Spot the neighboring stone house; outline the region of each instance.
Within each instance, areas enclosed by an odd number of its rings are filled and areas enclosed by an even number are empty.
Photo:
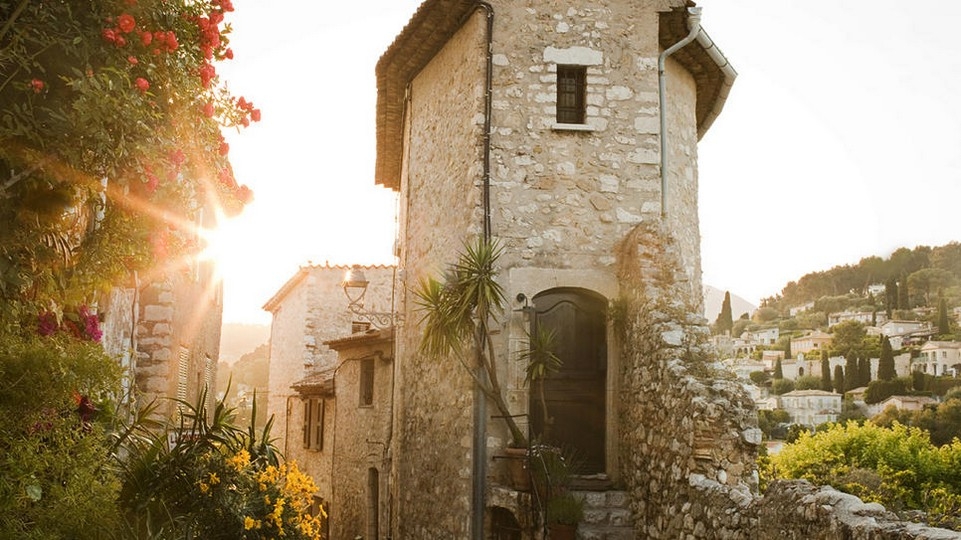
[[[932,333],[932,329],[929,323],[921,321],[890,320],[879,325],[881,335],[888,337],[894,350],[900,349],[904,346],[916,342],[920,341]]]
[[[791,339],[791,350],[794,355],[802,354],[806,355],[812,351],[818,352],[827,348],[830,344],[832,340],[832,336],[819,330],[817,330],[806,335]]]
[[[300,439],[289,441],[287,457],[307,466],[322,495],[317,501],[329,515],[325,538],[383,538],[389,518],[388,508],[379,502],[388,489],[389,456],[387,450],[391,447],[394,391],[393,329],[369,330],[323,343],[338,353],[338,361],[293,384],[298,395],[299,415],[292,415],[291,424],[300,430]]]
[[[836,393],[819,390],[797,390],[780,395],[781,408],[789,414],[793,423],[807,426],[812,428],[827,422],[835,422],[841,411],[842,395]]]
[[[950,375],[956,377],[961,371],[961,342],[953,341],[928,341],[920,348],[920,357],[913,359],[913,369],[919,371],[936,376]]]
[[[196,405],[209,389],[205,406],[212,407],[215,402],[213,389],[219,356],[223,303],[221,283],[214,276],[213,262],[193,260],[179,267],[169,266],[141,281],[137,275],[129,286],[113,289],[99,308],[103,315],[103,346],[108,353],[120,359],[121,364],[131,375],[123,382],[135,405],[140,407],[155,401],[157,414],[171,420],[183,408],[176,400]]]
[[[370,329],[370,323],[348,310],[349,302],[342,285],[346,272],[352,268],[346,266],[310,265],[300,268],[263,307],[272,314],[269,354],[268,393],[263,397],[267,408],[268,418],[273,417],[273,435],[282,451],[295,457],[301,444],[302,423],[304,413],[301,393],[294,389],[295,384],[335,366],[337,362],[337,352],[329,347],[325,342]],[[369,266],[362,269],[370,283],[364,298],[364,308],[370,311],[392,311],[394,266]],[[297,459],[311,474],[317,473],[310,461]]]

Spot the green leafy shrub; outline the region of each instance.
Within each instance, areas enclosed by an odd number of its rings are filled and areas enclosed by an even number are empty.
[[[795,443],[786,445],[779,453],[771,457],[772,472],[776,477],[805,479],[819,485],[828,485],[856,495],[867,501],[879,502],[891,510],[922,510],[929,514],[931,522],[943,526],[956,526],[956,509],[961,496],[961,440],[939,447],[932,445],[927,431],[895,423],[888,429],[868,422],[861,425],[851,422],[845,424],[835,424],[814,434],[801,433]]]
[[[71,539],[108,538],[121,522],[116,500],[121,486],[117,469],[106,458],[113,447],[108,431],[109,418],[97,410],[110,410],[109,400],[119,388],[120,372],[115,361],[107,357],[99,346],[66,336],[25,338],[0,334],[0,533],[5,538]]]

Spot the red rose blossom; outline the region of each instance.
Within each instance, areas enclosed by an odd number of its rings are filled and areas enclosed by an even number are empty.
[[[127,59],[129,63],[133,65],[137,65],[138,63],[138,59],[134,56],[132,55],[127,57]]]
[[[150,31],[145,31],[140,34],[141,42],[145,47],[150,45],[153,39],[153,35]]]
[[[134,17],[129,14],[125,13],[119,16],[117,20],[118,26],[123,33],[129,33],[135,29],[136,23]]]
[[[42,80],[36,79],[31,79],[30,85],[34,93],[40,93],[44,88],[45,84]]]
[[[145,79],[139,76],[135,81],[135,85],[141,93],[145,93],[150,87],[149,82]]]

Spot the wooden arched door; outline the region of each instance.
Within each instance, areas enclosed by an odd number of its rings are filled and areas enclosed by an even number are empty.
[[[532,428],[535,437],[546,443],[575,451],[582,464],[579,474],[605,473],[607,351],[606,334],[606,302],[603,297],[582,289],[553,289],[533,297],[534,315],[532,319],[532,332],[537,332],[539,328],[554,331],[553,350],[562,362],[560,369],[545,379],[544,390],[548,416],[554,419],[547,430],[537,387],[531,387],[530,405]]]

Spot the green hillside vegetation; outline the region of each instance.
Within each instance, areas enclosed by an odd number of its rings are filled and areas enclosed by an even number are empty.
[[[266,401],[269,366],[268,360],[269,348],[268,344],[262,344],[252,351],[241,356],[239,360],[232,365],[222,361],[218,363],[217,387],[216,385],[217,396],[230,406],[237,408],[237,424],[245,428],[249,421],[255,391],[257,398],[257,409],[256,427],[261,428],[266,424]]]
[[[867,306],[876,306],[889,315],[916,307],[935,307],[942,296],[950,308],[961,304],[961,243],[951,242],[939,247],[917,246],[912,250],[904,247],[897,249],[886,259],[876,256],[862,258],[856,265],[836,266],[828,270],[808,273],[796,281],[789,282],[777,296],[762,299],[762,308],[770,308],[781,315],[791,308],[815,301],[814,312],[830,312]],[[876,298],[868,297],[868,286],[883,283],[886,287],[885,293]]]
[[[790,339],[815,330],[827,331],[829,314],[847,311],[873,313],[875,323],[885,319],[929,321],[939,332],[934,338],[944,340],[961,339],[961,330],[949,311],[961,304],[961,243],[952,242],[938,247],[920,246],[910,249],[902,247],[896,250],[887,259],[875,256],[863,258],[856,264],[837,266],[825,271],[811,272],[785,285],[780,294],[763,299],[759,308],[750,317],[745,314],[729,323],[726,312],[719,315],[713,330],[719,334],[730,328],[731,336],[738,337],[747,331],[778,327],[781,338],[777,344],[766,348],[790,352]],[[871,285],[884,285],[884,291],[877,294],[868,291]],[[791,317],[791,308],[808,307]]]

